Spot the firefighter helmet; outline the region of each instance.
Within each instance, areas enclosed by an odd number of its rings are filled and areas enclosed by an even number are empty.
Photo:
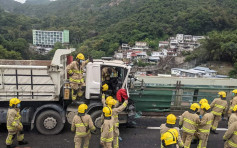
[[[205,98],[204,98],[200,100],[199,103],[200,104],[204,103],[208,103],[208,100]]]
[[[106,104],[108,104],[108,102],[112,99],[114,98],[112,96],[108,96],[106,99]]]
[[[193,103],[190,107],[191,110],[195,111],[200,108],[200,105],[197,103]]]
[[[237,89],[234,89],[232,92],[236,94],[237,94]]]
[[[81,53],[79,53],[76,57],[76,59],[83,60],[85,60],[85,58],[83,54]]]
[[[211,108],[209,104],[207,103],[202,103],[201,108],[202,109],[209,110]]]
[[[235,112],[237,111],[237,105],[235,105],[233,109],[234,113]]]
[[[11,108],[14,104],[15,106],[21,102],[21,100],[17,98],[12,98],[11,100],[10,98],[9,105]]]
[[[169,114],[167,117],[166,123],[169,124],[175,124],[176,122],[176,116],[173,114]]]
[[[162,140],[165,145],[166,146],[173,145],[171,144],[176,144],[177,142],[178,135],[178,131],[175,129],[171,129],[169,130],[162,135],[161,138],[161,142]]]
[[[109,99],[107,103],[108,106],[111,107],[115,105],[116,105],[117,101],[114,99]]]
[[[102,91],[107,91],[109,87],[108,84],[104,84],[102,87]]]
[[[221,90],[218,94],[224,98],[226,97],[226,92],[222,91]]]
[[[78,109],[78,113],[85,113],[85,112],[88,108],[89,107],[85,104],[80,104],[82,105],[79,105]]]
[[[104,107],[103,110],[104,116],[107,117],[111,117],[112,115],[112,109],[109,107]]]

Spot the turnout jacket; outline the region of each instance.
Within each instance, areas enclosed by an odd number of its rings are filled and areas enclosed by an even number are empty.
[[[222,98],[217,98],[213,100],[213,101],[210,105],[210,106],[212,109],[212,113],[217,116],[222,116],[220,115],[225,114],[225,112],[227,109],[227,101],[225,100],[220,99]]]
[[[187,111],[185,111],[181,116],[179,123],[180,126],[182,126],[184,132],[189,133],[189,134],[194,135],[194,134],[197,130],[197,127],[200,122],[199,116],[195,113],[191,113]]]
[[[75,115],[73,119],[71,127],[71,131],[76,131],[75,136],[75,138],[86,137],[89,133],[90,135],[90,131],[94,131],[96,129],[94,125],[90,115],[86,114],[83,116],[81,116]]]

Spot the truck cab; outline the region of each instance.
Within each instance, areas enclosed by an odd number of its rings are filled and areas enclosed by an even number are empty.
[[[88,112],[91,116],[97,128],[100,128],[101,124],[100,118],[102,113],[102,110],[103,106],[101,101],[102,91],[102,85],[105,83],[109,85],[108,95],[115,97],[118,90],[123,87],[123,88],[127,89],[127,85],[128,75],[130,71],[130,66],[127,66],[124,62],[116,60],[103,60],[95,59],[97,60],[93,60],[93,62],[89,62],[86,67],[86,72],[85,79],[86,83],[85,96],[85,101],[89,108],[88,107]],[[71,123],[73,118],[77,112],[77,108],[72,104],[68,106],[67,111],[67,120]],[[103,80],[102,74],[104,68],[109,68],[113,69],[111,74],[109,80]],[[126,110],[119,115],[120,123],[126,123],[127,121],[127,115]]]

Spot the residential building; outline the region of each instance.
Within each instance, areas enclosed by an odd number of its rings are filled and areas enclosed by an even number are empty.
[[[169,42],[167,41],[159,41],[159,48],[167,48],[169,46]]]
[[[206,39],[205,38],[204,36],[193,36],[193,41],[195,41],[195,42],[202,39]]]
[[[69,42],[69,30],[59,31],[52,31],[36,30],[31,31],[33,32],[33,45],[43,47],[50,48],[50,47],[52,48],[56,42],[59,42],[63,44],[68,44]]]
[[[131,49],[131,48],[128,44],[124,43],[123,42],[121,47],[123,51],[126,51]]]
[[[132,47],[132,50],[139,51],[143,51],[149,49],[149,48],[146,42],[135,42],[135,46]]]

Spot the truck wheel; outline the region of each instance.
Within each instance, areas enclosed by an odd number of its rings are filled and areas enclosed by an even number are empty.
[[[39,133],[40,132],[41,134],[48,135],[53,135],[57,134],[63,129],[64,125],[64,124],[59,113],[55,111],[51,110],[46,110],[48,111],[45,111],[41,113],[40,114],[37,118],[36,121],[36,127]]]
[[[94,112],[91,114],[91,117],[93,121],[96,128],[101,128],[102,123],[101,120],[102,111],[100,110],[98,110]]]

